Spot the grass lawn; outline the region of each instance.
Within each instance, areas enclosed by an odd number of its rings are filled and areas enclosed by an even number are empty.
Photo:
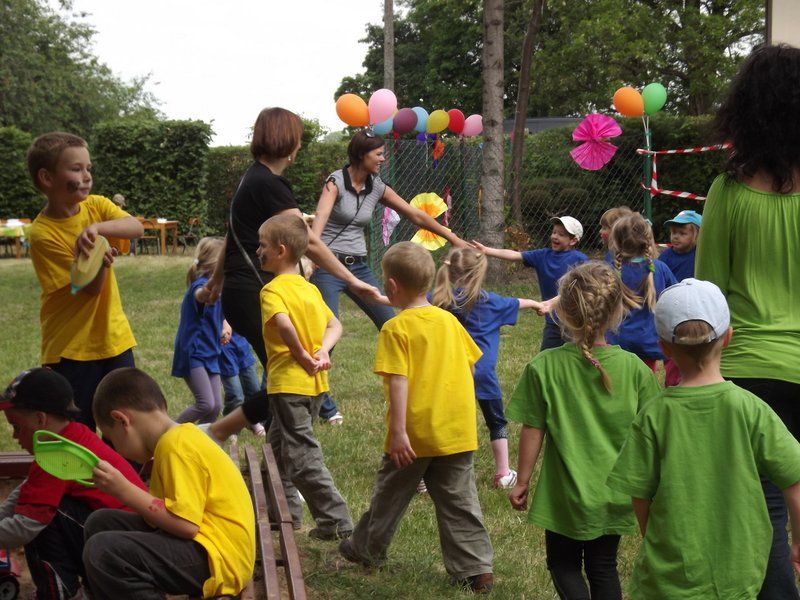
[[[379,378],[371,373],[376,337],[374,326],[349,300],[342,298],[344,334],[334,353],[330,387],[345,418],[342,428],[320,425],[316,430],[325,452],[326,462],[356,521],[367,507],[382,449],[385,410]],[[441,561],[433,506],[427,495],[419,495],[412,502],[391,547],[389,563],[384,569],[370,573],[339,558],[335,543],[310,540],[304,533],[310,528],[310,515],[297,536],[309,595],[313,598],[464,598],[464,594],[450,588]],[[152,375],[164,389],[173,417],[193,400],[184,382],[170,376],[174,336],[178,325],[179,307],[185,288],[185,274],[192,259],[188,257],[121,257],[115,264],[125,310],[139,345],[134,349],[137,365]],[[495,552],[495,598],[522,599],[546,599],[557,598],[546,567],[542,529],[526,524],[526,515],[512,510],[503,491],[492,489],[494,468],[487,432],[479,415],[479,449],[476,456],[476,474],[481,504]],[[0,260],[0,332],[0,386],[5,386],[19,371],[38,364],[40,342],[39,311],[39,287],[29,260]],[[530,311],[521,315],[517,326],[504,329],[497,369],[506,400],[509,396],[523,367],[538,351],[543,320]],[[512,283],[492,290],[505,295],[538,296],[538,289],[526,272]],[[625,586],[639,543],[635,538],[623,538],[619,554],[619,569]],[[1,419],[0,451],[18,450],[6,421]],[[515,465],[519,426],[510,425],[511,465]],[[242,441],[250,441],[249,433],[243,433]]]

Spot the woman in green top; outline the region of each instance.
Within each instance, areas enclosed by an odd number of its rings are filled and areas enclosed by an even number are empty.
[[[761,398],[775,410],[795,437],[800,439],[800,267],[800,73],[800,50],[783,45],[763,47],[753,52],[743,64],[715,120],[719,140],[732,142],[734,149],[730,154],[725,174],[715,179],[706,200],[697,252],[696,277],[716,283],[727,297],[735,336],[722,356],[722,375]],[[767,573],[759,599],[799,599],[786,532],[787,515],[782,493],[772,482],[761,479],[773,525],[774,537]]]
[[[637,412],[661,392],[652,370],[635,355],[605,342],[606,331],[619,325],[627,310],[639,307],[634,296],[611,267],[601,262],[591,261],[574,268],[560,279],[558,300],[555,310],[562,327],[573,342],[539,353],[525,369],[509,403],[506,417],[523,424],[519,447],[518,480],[509,497],[515,510],[526,509],[531,477],[546,434],[547,440],[541,471],[531,506],[529,521],[544,528],[548,568],[560,598],[622,598],[616,563],[617,548],[622,534],[633,534],[636,530],[630,497],[606,487],[606,481]],[[582,567],[586,572],[589,587],[583,577]]]

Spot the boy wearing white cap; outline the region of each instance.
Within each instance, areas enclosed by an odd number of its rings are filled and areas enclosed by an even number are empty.
[[[536,269],[542,301],[549,300],[557,296],[557,282],[573,265],[588,261],[588,256],[574,248],[583,236],[583,227],[577,219],[569,216],[552,217],[553,225],[550,241],[550,247],[520,252],[508,249],[498,249],[485,246],[476,241],[471,242],[472,246],[489,256],[511,261],[522,261],[524,265]],[[565,343],[560,328],[548,312],[545,316],[545,324],[540,350],[558,347]]]
[[[731,340],[730,315],[723,293],[712,283],[690,278],[666,289],[656,303],[655,320],[662,351],[674,360],[683,375],[681,385],[668,388],[638,414],[607,482],[612,489],[631,495],[644,540],[631,578],[629,594],[635,598],[756,598],[764,580],[772,539],[772,530],[758,474],[768,477],[783,489],[792,522],[794,568],[800,572],[800,446],[776,414],[756,396],[723,379],[720,370],[721,351]]]

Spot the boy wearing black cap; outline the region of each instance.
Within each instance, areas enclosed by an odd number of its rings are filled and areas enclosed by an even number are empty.
[[[86,487],[75,482],[60,480],[45,472],[33,461],[24,482],[13,491],[0,508],[0,546],[11,548],[24,547],[29,570],[37,590],[36,599],[59,599],[74,597],[80,591],[80,578],[85,576],[81,558],[84,542],[83,523],[92,511],[101,508],[123,508],[122,504],[111,496],[92,487]],[[56,433],[89,449],[102,459],[114,464],[133,485],[146,489],[140,478],[126,461],[85,426],[73,420],[80,412],[73,400],[72,387],[63,376],[47,368],[35,368],[20,374],[7,388],[0,399],[0,406],[13,430],[13,436],[24,450],[32,454],[33,433],[39,429]]]

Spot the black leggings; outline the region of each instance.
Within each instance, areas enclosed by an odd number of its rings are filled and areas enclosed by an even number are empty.
[[[256,289],[232,289],[223,285],[221,297],[223,312],[226,319],[233,330],[246,338],[258,356],[265,373],[267,368],[267,358],[263,335],[263,324],[261,319],[260,290]],[[246,397],[241,407],[246,418],[251,424],[264,422],[267,428],[271,420],[271,416],[266,389],[262,389],[258,393]]]
[[[617,550],[620,540],[620,535],[605,535],[589,541],[575,540],[546,529],[545,534],[547,565],[559,597],[563,600],[621,600],[622,596],[617,567]],[[589,583],[588,588],[583,575],[583,568]]]

